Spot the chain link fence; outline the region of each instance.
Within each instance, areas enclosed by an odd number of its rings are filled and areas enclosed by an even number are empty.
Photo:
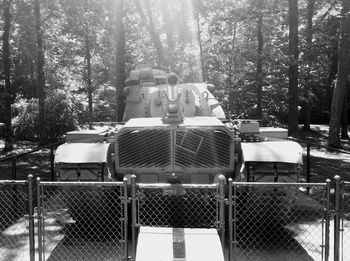
[[[40,207],[41,211],[38,211],[39,221],[39,252],[43,252],[39,260],[48,260],[52,261],[65,260],[76,261],[85,260],[126,260],[127,250],[127,244],[126,240],[127,232],[126,206],[127,202],[123,183],[99,183],[43,182],[38,185],[39,191],[38,196],[41,202]]]
[[[28,185],[27,181],[0,181],[0,227],[1,231],[0,240],[0,261],[6,261],[15,259],[18,260],[27,260],[29,251],[24,254],[23,250],[29,250],[30,245],[29,238],[29,221],[28,216],[29,210],[28,189]]]
[[[165,184],[149,185],[132,183],[130,187],[125,183],[109,182],[39,182],[33,184],[31,178],[26,181],[0,181],[0,260],[51,260],[128,260],[129,256],[134,257],[137,240],[137,228],[141,226],[174,227],[196,227],[217,228],[222,242],[226,244],[230,260],[326,260],[345,261],[350,260],[349,246],[350,238],[350,183],[337,178],[334,183],[295,183],[291,184],[273,183],[235,183],[231,181],[227,185],[175,185]]]
[[[138,187],[136,195],[138,203],[138,223],[140,226],[159,227],[171,227],[192,228],[196,227],[209,228],[213,228],[217,227],[218,221],[218,190],[217,186],[195,186],[187,187],[180,185],[163,185],[161,186],[151,186],[143,185]]]
[[[231,244],[229,246],[230,260],[323,260],[324,256],[329,254],[329,205],[327,204],[329,197],[329,187],[326,183],[322,184],[307,184],[308,190],[305,184],[287,184],[277,183],[273,184],[251,183],[231,183],[229,190],[229,235]],[[309,190],[309,196],[305,192]]]

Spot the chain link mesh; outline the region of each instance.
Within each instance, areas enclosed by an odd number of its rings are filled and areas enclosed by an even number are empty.
[[[138,209],[139,217],[138,221],[141,226],[171,227],[192,228],[197,227],[211,228],[216,227],[218,219],[217,206],[217,189],[215,186],[209,187],[179,187],[150,188],[144,187],[137,189]]]
[[[233,260],[321,260],[324,252],[325,209],[326,199],[326,186],[315,186],[309,188],[310,195],[305,194],[306,188],[293,186],[258,185],[254,185],[234,185],[233,192],[234,190],[233,201],[234,206],[233,229]]]
[[[0,242],[0,261],[7,261],[12,259],[21,260],[27,260],[29,252],[29,233],[28,226],[29,228],[28,215],[28,187],[24,181],[22,185],[17,182],[4,182],[0,181],[0,227],[1,231]]]
[[[350,261],[350,250],[348,246],[350,245],[350,182],[344,182],[342,197],[342,206],[341,211],[342,225],[341,225],[343,233],[343,239],[341,247],[341,252],[342,260],[345,261]]]
[[[123,260],[124,254],[124,242],[123,185],[106,186],[86,185],[78,186],[66,186],[62,185],[58,186],[42,186],[43,218],[43,225],[44,231],[43,235],[44,249],[44,253],[47,259],[51,261],[64,260],[76,261],[81,260]]]

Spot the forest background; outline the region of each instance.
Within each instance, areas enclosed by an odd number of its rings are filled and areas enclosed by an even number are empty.
[[[0,38],[0,122],[4,122],[5,150],[11,149],[13,139],[35,141],[44,144],[55,141],[68,131],[92,122],[121,121],[124,99],[122,90],[129,71],[141,64],[149,64],[158,68],[177,73],[184,82],[207,82],[215,85],[214,94],[222,104],[228,118],[233,119],[239,118],[262,119],[262,126],[287,126],[290,135],[297,136],[298,124],[302,124],[305,130],[310,129],[310,123],[330,123],[329,146],[340,147],[340,138],[347,138],[349,91],[348,85],[350,40],[350,0],[180,0],[176,1],[150,0],[1,0]]]

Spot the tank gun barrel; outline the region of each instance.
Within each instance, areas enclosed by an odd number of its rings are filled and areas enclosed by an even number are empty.
[[[179,80],[178,76],[174,73],[170,73],[167,78],[167,98],[165,102],[165,111],[164,115],[162,119],[163,123],[170,124],[178,124],[183,122],[183,112],[181,111],[180,100],[180,95],[178,92],[178,84]]]

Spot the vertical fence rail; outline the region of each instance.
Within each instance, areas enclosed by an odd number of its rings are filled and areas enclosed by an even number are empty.
[[[38,235],[37,233],[38,243],[38,260],[41,261],[42,261],[44,257],[43,254],[44,253],[43,248],[43,231],[42,227],[43,223],[42,206],[42,201],[41,203],[42,197],[41,199],[42,191],[40,182],[40,178],[37,178],[37,216],[38,220],[37,223],[37,227]]]
[[[341,230],[340,225],[341,219],[340,221],[341,216],[340,207],[341,196],[340,185],[340,175],[339,177],[338,175],[334,177],[335,181],[335,207],[334,226],[334,261],[339,261],[340,259],[340,234]]]
[[[233,234],[234,226],[233,222],[234,218],[233,213],[233,199],[232,182],[233,182],[232,178],[229,178],[228,181],[228,223],[229,242],[229,249],[228,260],[233,260]]]
[[[124,218],[123,217],[124,225],[124,261],[128,261],[128,224],[129,220],[128,213],[128,195],[127,184],[127,180],[125,177],[123,180],[123,193],[122,198],[123,202]]]
[[[327,261],[329,260],[330,242],[330,217],[331,219],[330,212],[330,203],[331,199],[330,198],[331,186],[331,182],[328,178],[326,181],[327,185],[326,190],[326,204],[325,223],[325,261]]]
[[[131,238],[132,244],[132,250],[131,257],[133,261],[135,260],[136,256],[136,238],[137,218],[137,209],[136,186],[136,176],[133,175],[131,178],[131,210],[132,214],[131,215],[132,219],[131,224],[131,230],[132,236],[131,234],[132,240]]]
[[[348,247],[347,248],[346,246],[344,250],[344,245],[349,247],[350,239],[350,182],[346,181],[342,181],[342,202],[341,211],[342,215],[341,217],[342,221],[341,226],[342,224],[341,230],[342,228],[342,249],[341,253],[342,257],[342,260],[350,260],[350,251]]]
[[[34,200],[33,193],[33,175],[29,175],[28,178],[28,200],[29,210],[28,214],[29,224],[29,245],[30,261],[34,261],[35,259],[35,241],[34,236],[35,238],[34,227],[34,204],[33,198]]]
[[[218,193],[219,211],[219,224],[220,236],[222,244],[223,253],[227,252],[225,250],[226,241],[225,238],[225,225],[226,227],[225,220],[225,181],[226,181],[224,176],[223,175],[219,177],[219,189]],[[227,257],[224,259],[227,260]]]
[[[230,186],[233,187],[233,200],[231,201],[233,209],[233,228],[232,226],[233,234],[233,242],[231,242],[229,243],[233,245],[233,249],[230,261],[232,260],[236,260],[234,258],[234,256],[237,251],[237,207],[236,209],[237,203],[237,186],[233,186],[233,182],[231,182]]]
[[[12,178],[13,180],[17,180],[17,172],[16,165],[17,167],[16,160],[17,162],[16,158],[13,158],[11,162],[12,166]]]

